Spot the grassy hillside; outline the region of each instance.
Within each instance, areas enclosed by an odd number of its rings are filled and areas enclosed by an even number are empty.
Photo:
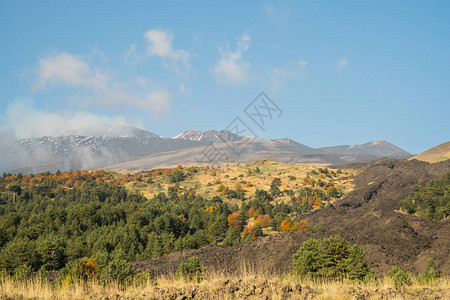
[[[446,143],[441,144],[423,152],[410,158],[410,160],[415,159],[432,163],[443,161],[450,159],[450,142],[446,142]]]
[[[255,193],[257,189],[270,190],[271,183],[276,177],[281,180],[280,190],[292,190],[295,194],[307,186],[312,189],[319,188],[325,191],[327,187],[319,186],[319,181],[325,183],[331,182],[344,195],[352,190],[351,179],[360,171],[351,169],[329,169],[320,165],[302,165],[281,163],[268,160],[260,160],[247,164],[225,164],[217,168],[212,169],[207,166],[203,168],[184,168],[180,165],[178,170],[184,173],[186,177],[177,182],[170,181],[170,174],[178,169],[157,170],[153,172],[130,173],[126,174],[114,173],[116,177],[123,178],[121,182],[128,190],[141,192],[145,197],[150,198],[176,184],[181,191],[195,190],[196,194],[206,197],[218,196],[227,202],[241,205],[242,201],[234,197],[227,196],[222,189],[231,190],[242,189],[245,194],[244,198],[248,198]],[[275,199],[278,202],[291,201],[290,193],[284,193]],[[328,173],[320,172],[320,170],[329,170]],[[304,182],[307,177],[313,181]]]
[[[123,279],[132,275],[131,261],[146,260],[181,250],[198,248],[208,245],[237,245],[275,232],[298,231],[314,229],[314,225],[302,220],[302,214],[325,207],[348,191],[351,187],[352,170],[335,170],[310,166],[287,165],[268,161],[260,161],[252,164],[241,166],[226,166],[215,169],[207,168],[181,167],[136,174],[123,174],[101,171],[79,171],[17,175],[4,174],[0,179],[0,269],[9,274],[20,273],[58,271],[61,280],[73,273],[87,268],[98,275],[102,280]]]

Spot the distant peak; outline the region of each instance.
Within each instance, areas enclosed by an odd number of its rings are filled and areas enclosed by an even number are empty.
[[[204,133],[198,130],[189,130],[187,131],[186,131],[172,138],[177,139],[184,139],[185,136],[194,135],[200,135]]]
[[[218,131],[216,130],[209,130],[204,132],[197,130],[188,130],[174,137],[174,139],[180,139],[196,141],[200,141],[210,143],[221,143],[225,141],[238,141],[248,139],[248,137],[237,135],[229,131],[225,130]]]
[[[294,141],[288,138],[282,138],[274,140],[280,142],[290,144],[294,143]]]
[[[366,144],[377,145],[383,145],[387,144],[392,145],[391,143],[385,140],[382,140],[378,141],[373,141]]]

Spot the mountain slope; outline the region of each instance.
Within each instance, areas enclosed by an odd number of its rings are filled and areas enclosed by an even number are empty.
[[[446,142],[446,143],[441,144],[423,152],[410,158],[411,159],[415,159],[432,163],[443,161],[450,159],[450,142]]]
[[[300,163],[345,163],[339,157],[334,155],[324,154],[320,151],[295,142],[287,142],[287,139],[277,140],[272,140],[260,139],[249,141],[241,141],[230,143],[220,143],[213,146],[204,146],[187,149],[183,149],[162,153],[153,154],[137,160],[109,166],[105,169],[116,170],[143,170],[180,164],[197,164],[236,163],[251,162],[260,159],[268,159],[281,162]],[[213,158],[220,158],[218,161]]]
[[[135,136],[109,137],[69,135],[70,136],[43,137],[19,140],[16,144],[0,148],[0,153],[5,159],[5,166],[1,166],[8,172],[16,173],[21,172],[23,173],[78,169],[85,169],[100,168],[107,165],[133,160],[146,155],[180,149],[184,149],[201,145],[205,143],[186,140],[178,140],[156,137],[139,137]],[[147,135],[146,133],[139,132],[140,134]]]
[[[412,156],[412,154],[398,147],[387,141],[374,141],[359,145],[345,145],[319,148],[319,149],[331,154],[342,155],[360,154],[363,155],[372,155],[376,157],[387,157],[400,159],[404,159],[408,158]]]
[[[153,154],[136,160],[108,166],[107,169],[116,170],[145,170],[182,164],[242,163],[251,162],[260,159],[268,159],[288,163],[320,163],[336,165],[341,165],[351,163],[366,162],[387,156],[404,157],[411,157],[409,153],[387,142],[372,142],[362,145],[332,147],[315,149],[286,138],[274,140],[260,139],[256,140],[240,141],[229,143],[218,143],[211,146],[202,146],[184,150],[183,149],[162,153]]]

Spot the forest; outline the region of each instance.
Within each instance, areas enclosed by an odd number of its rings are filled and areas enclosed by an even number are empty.
[[[21,175],[4,174],[0,179],[0,271],[10,274],[56,271],[63,275],[86,269],[104,280],[123,280],[132,275],[131,261],[150,259],[176,251],[197,248],[210,244],[235,245],[255,239],[273,231],[325,230],[321,228],[314,228],[301,218],[302,213],[321,207],[332,197],[339,196],[331,184],[323,189],[306,186],[295,194],[292,190],[280,190],[281,181],[275,177],[269,190],[257,189],[253,195],[248,195],[238,186],[236,190],[227,189],[222,197],[216,196],[209,198],[199,195],[192,189],[181,189],[178,183],[198,170],[194,168],[183,169],[177,168],[133,176],[116,177],[112,174],[104,171],[78,171]],[[173,185],[148,200],[140,193],[128,190],[122,185],[131,180],[150,180],[156,176],[163,176]],[[287,203],[275,201],[282,194],[289,194],[291,201]],[[241,206],[226,201],[230,196],[242,198]]]

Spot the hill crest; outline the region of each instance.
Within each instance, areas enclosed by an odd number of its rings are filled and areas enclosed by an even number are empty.
[[[431,163],[433,163],[443,161],[450,159],[450,141],[449,141],[436,146],[425,151],[410,158],[411,160],[414,159],[424,161]]]

